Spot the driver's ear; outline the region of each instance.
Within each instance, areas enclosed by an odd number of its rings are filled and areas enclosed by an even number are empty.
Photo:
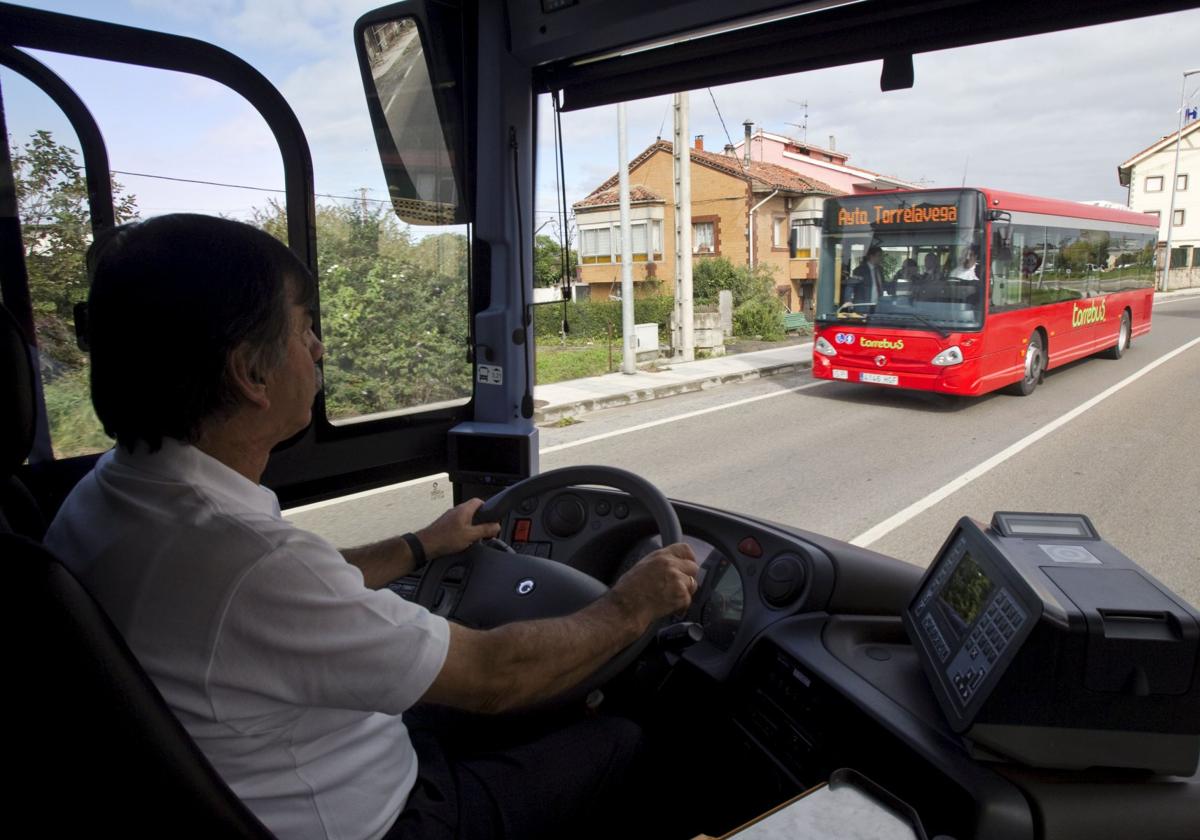
[[[263,410],[269,409],[270,403],[264,376],[256,372],[250,358],[249,346],[243,342],[229,354],[226,365],[226,374],[233,389],[242,399]]]

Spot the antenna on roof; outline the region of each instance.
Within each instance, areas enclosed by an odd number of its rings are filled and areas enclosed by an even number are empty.
[[[801,129],[802,135],[801,141],[807,143],[808,106],[807,100],[803,101],[787,100],[791,103],[803,107],[803,123],[789,122],[785,124]]]

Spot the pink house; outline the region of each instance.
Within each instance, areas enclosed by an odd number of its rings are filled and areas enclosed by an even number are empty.
[[[919,189],[920,185],[846,164],[849,154],[819,147],[786,136],[758,130],[750,136],[750,160],[771,163],[788,168],[803,176],[819,180],[846,194],[859,194],[898,189]],[[732,148],[737,157],[744,157],[746,141],[742,140]]]

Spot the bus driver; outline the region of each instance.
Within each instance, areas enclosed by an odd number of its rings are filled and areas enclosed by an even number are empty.
[[[275,494],[258,484],[272,447],[308,426],[324,347],[312,331],[315,280],[291,251],[263,231],[229,220],[180,214],[119,227],[96,241],[89,254],[92,393],[97,415],[117,443],[69,495],[45,541],[87,586],[108,613],[173,710],[224,779],[268,828],[281,837],[314,838],[581,836],[603,828],[604,817],[618,814],[640,738],[636,725],[618,718],[592,717],[497,751],[450,753],[418,737],[419,757],[401,714],[419,701],[483,712],[501,711],[549,699],[582,679],[643,634],[652,621],[687,608],[696,587],[697,564],[688,545],[670,545],[643,558],[603,597],[572,615],[479,631],[452,624],[380,587],[414,569],[414,551],[432,557],[458,551],[499,530],[495,524],[471,525],[479,499],[455,507],[422,531],[344,552],[283,520]]]

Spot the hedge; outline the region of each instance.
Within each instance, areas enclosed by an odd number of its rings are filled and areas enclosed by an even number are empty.
[[[572,301],[566,305],[569,328],[568,337],[576,339],[603,340],[607,338],[608,325],[612,323],[614,336],[620,337],[622,322],[621,301]],[[661,340],[667,337],[674,301],[673,296],[656,296],[634,300],[635,323],[657,323]],[[557,303],[533,306],[535,336],[539,339],[555,338],[559,335],[563,313],[563,304]]]

